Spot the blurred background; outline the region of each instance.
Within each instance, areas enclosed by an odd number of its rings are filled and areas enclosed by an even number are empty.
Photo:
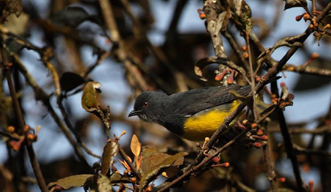
[[[85,111],[81,105],[82,92],[80,87],[64,88],[63,84],[71,84],[76,73],[85,80],[91,79],[102,84],[99,101],[103,107],[109,105],[111,113],[111,135],[118,135],[126,131],[120,142],[128,154],[132,155],[128,147],[132,134],[137,134],[143,145],[152,145],[164,151],[171,149],[175,151],[198,151],[190,142],[184,141],[160,126],[142,122],[136,118],[128,118],[128,113],[132,110],[135,97],[143,90],[158,90],[170,94],[204,86],[216,86],[221,83],[216,81],[214,71],[218,66],[212,66],[203,72],[209,81],[203,82],[194,74],[194,65],[198,60],[215,54],[203,20],[201,20],[197,11],[203,7],[203,2],[199,0],[132,0],[110,1],[120,36],[121,49],[113,49],[119,42],[113,42],[108,38],[113,34],[107,28],[99,1],[89,0],[22,0],[23,11],[18,19],[13,13],[3,25],[19,37],[27,40],[37,48],[51,47],[53,54],[51,61],[59,76],[67,74],[70,78],[62,78],[61,89],[67,96],[62,102],[68,118],[81,141],[95,154],[101,156],[107,137],[100,119]],[[44,176],[47,183],[75,174],[91,173],[93,163],[101,160],[83,151],[84,162],[76,156],[73,146],[54,120],[54,115],[44,103],[36,99],[36,93],[18,70],[14,68],[13,75],[26,122],[31,128],[41,127],[37,141],[33,145]],[[295,96],[294,105],[286,108],[285,116],[290,128],[310,130],[316,129],[330,112],[331,77],[296,73],[284,71],[280,81],[285,82],[289,89]],[[301,7],[284,10],[284,2],[280,0],[246,0],[252,11],[255,32],[265,47],[271,47],[281,38],[303,33],[310,23],[303,20],[297,22],[295,17],[306,12]],[[260,191],[267,191],[269,187],[261,149],[245,149],[235,150],[229,149],[224,156],[224,161],[229,161],[231,166],[227,170],[234,178],[250,188]],[[63,117],[56,98],[53,94],[55,90],[52,75],[42,62],[38,51],[24,48],[15,42],[7,40],[8,45],[12,51],[16,53],[19,59],[36,82],[50,97],[50,106],[64,123]],[[5,141],[5,137],[0,137],[0,164],[10,171],[19,180],[26,179],[23,191],[40,191],[33,179],[34,175],[24,148],[14,153]],[[330,153],[298,155],[302,178],[306,184],[312,179],[315,191],[328,191],[327,181],[330,177]],[[317,38],[311,35],[305,42],[303,47],[289,60],[290,64],[301,65],[308,61],[314,51],[320,56],[309,65],[322,69],[331,70],[330,38],[323,36],[319,46]],[[277,184],[295,190],[295,182],[291,165],[282,146],[282,137],[276,122],[269,127],[273,132],[269,135],[273,148],[273,155],[277,177],[286,177],[286,182]],[[224,171],[213,169],[187,183],[180,191],[219,191],[226,185]],[[295,143],[306,148],[330,151],[330,130],[325,135],[303,134],[292,135]],[[1,109],[1,130],[17,125],[14,113],[10,106]],[[228,29],[240,46],[245,46],[245,41],[233,25]],[[225,50],[230,59],[236,63],[240,62],[224,37]],[[272,58],[279,61],[289,48],[281,47],[273,53]],[[5,79],[2,84],[4,96],[10,97],[9,90]],[[329,1],[317,0],[317,7],[320,11]],[[258,56],[259,52],[253,47],[253,55]],[[118,162],[114,164],[120,170],[124,170]],[[83,191],[82,187],[67,191]],[[163,182],[162,177],[155,184]],[[311,9],[311,0],[307,6]],[[75,139],[74,133],[69,134]]]

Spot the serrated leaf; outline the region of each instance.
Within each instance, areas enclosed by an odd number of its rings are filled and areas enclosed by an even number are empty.
[[[139,156],[140,155],[141,149],[141,143],[139,141],[138,137],[134,134],[133,134],[130,145],[131,150],[134,155],[137,161]]]
[[[108,140],[104,148],[102,156],[101,173],[101,174],[106,175],[109,170],[110,166],[112,165],[114,161],[114,157],[117,155],[118,151],[118,145],[117,143],[110,140]]]
[[[74,187],[79,187],[83,186],[87,179],[94,176],[91,174],[82,174],[80,175],[75,175],[63,178],[64,179],[59,179],[58,181],[49,183],[47,186],[49,188],[50,188],[56,185],[61,186],[64,190]]]
[[[295,7],[307,7],[307,1],[305,0],[284,0],[285,2],[285,6],[284,10]]]
[[[77,74],[72,72],[66,72],[61,75],[60,80],[61,89],[66,92],[68,92],[85,83],[86,82],[84,78]]]
[[[143,159],[142,159],[140,171],[142,177],[140,181],[141,186],[140,187],[140,191],[144,189],[152,179],[153,179],[161,173],[164,168],[167,168],[171,166],[177,166],[182,165],[184,161],[184,156],[188,154],[185,152],[181,152],[174,155],[169,155],[165,153],[160,152],[156,149],[149,147],[143,147],[141,155]]]
[[[97,89],[102,85],[98,82],[88,82],[85,87],[84,90],[81,101],[82,107],[88,112],[90,112],[96,110],[98,107],[97,98],[96,93],[97,95]]]

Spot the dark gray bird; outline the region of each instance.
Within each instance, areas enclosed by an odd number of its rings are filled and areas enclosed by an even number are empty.
[[[166,128],[170,131],[186,139],[193,140],[204,140],[205,137],[210,137],[218,128],[222,124],[224,120],[241,102],[232,94],[228,91],[233,90],[243,96],[247,96],[251,90],[250,86],[229,85],[231,86],[205,87],[174,94],[169,96],[161,92],[149,91],[141,93],[137,98],[134,105],[134,109],[130,112],[129,117],[133,116],[137,116],[141,119],[148,122],[158,123]]]

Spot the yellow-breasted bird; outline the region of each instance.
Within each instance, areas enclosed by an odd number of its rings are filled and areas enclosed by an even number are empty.
[[[229,86],[204,87],[170,95],[166,95],[165,93],[153,91],[147,91],[140,94],[137,98],[134,105],[134,109],[130,112],[129,117],[133,116],[137,116],[141,119],[148,122],[158,123],[166,128],[170,131],[186,139],[198,141],[199,140],[204,140],[205,137],[210,137],[218,128],[222,124],[224,120],[241,102],[232,94],[228,91],[233,90],[243,96],[247,96],[251,90],[250,86],[229,85]]]

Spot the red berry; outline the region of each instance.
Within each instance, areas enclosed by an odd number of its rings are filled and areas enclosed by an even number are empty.
[[[212,161],[215,163],[218,163],[220,160],[220,158],[218,157],[213,157]]]
[[[302,19],[303,15],[299,15],[295,17],[296,21],[300,21]]]
[[[254,145],[253,146],[256,148],[261,148],[262,144],[258,142],[256,142],[252,144]]]

